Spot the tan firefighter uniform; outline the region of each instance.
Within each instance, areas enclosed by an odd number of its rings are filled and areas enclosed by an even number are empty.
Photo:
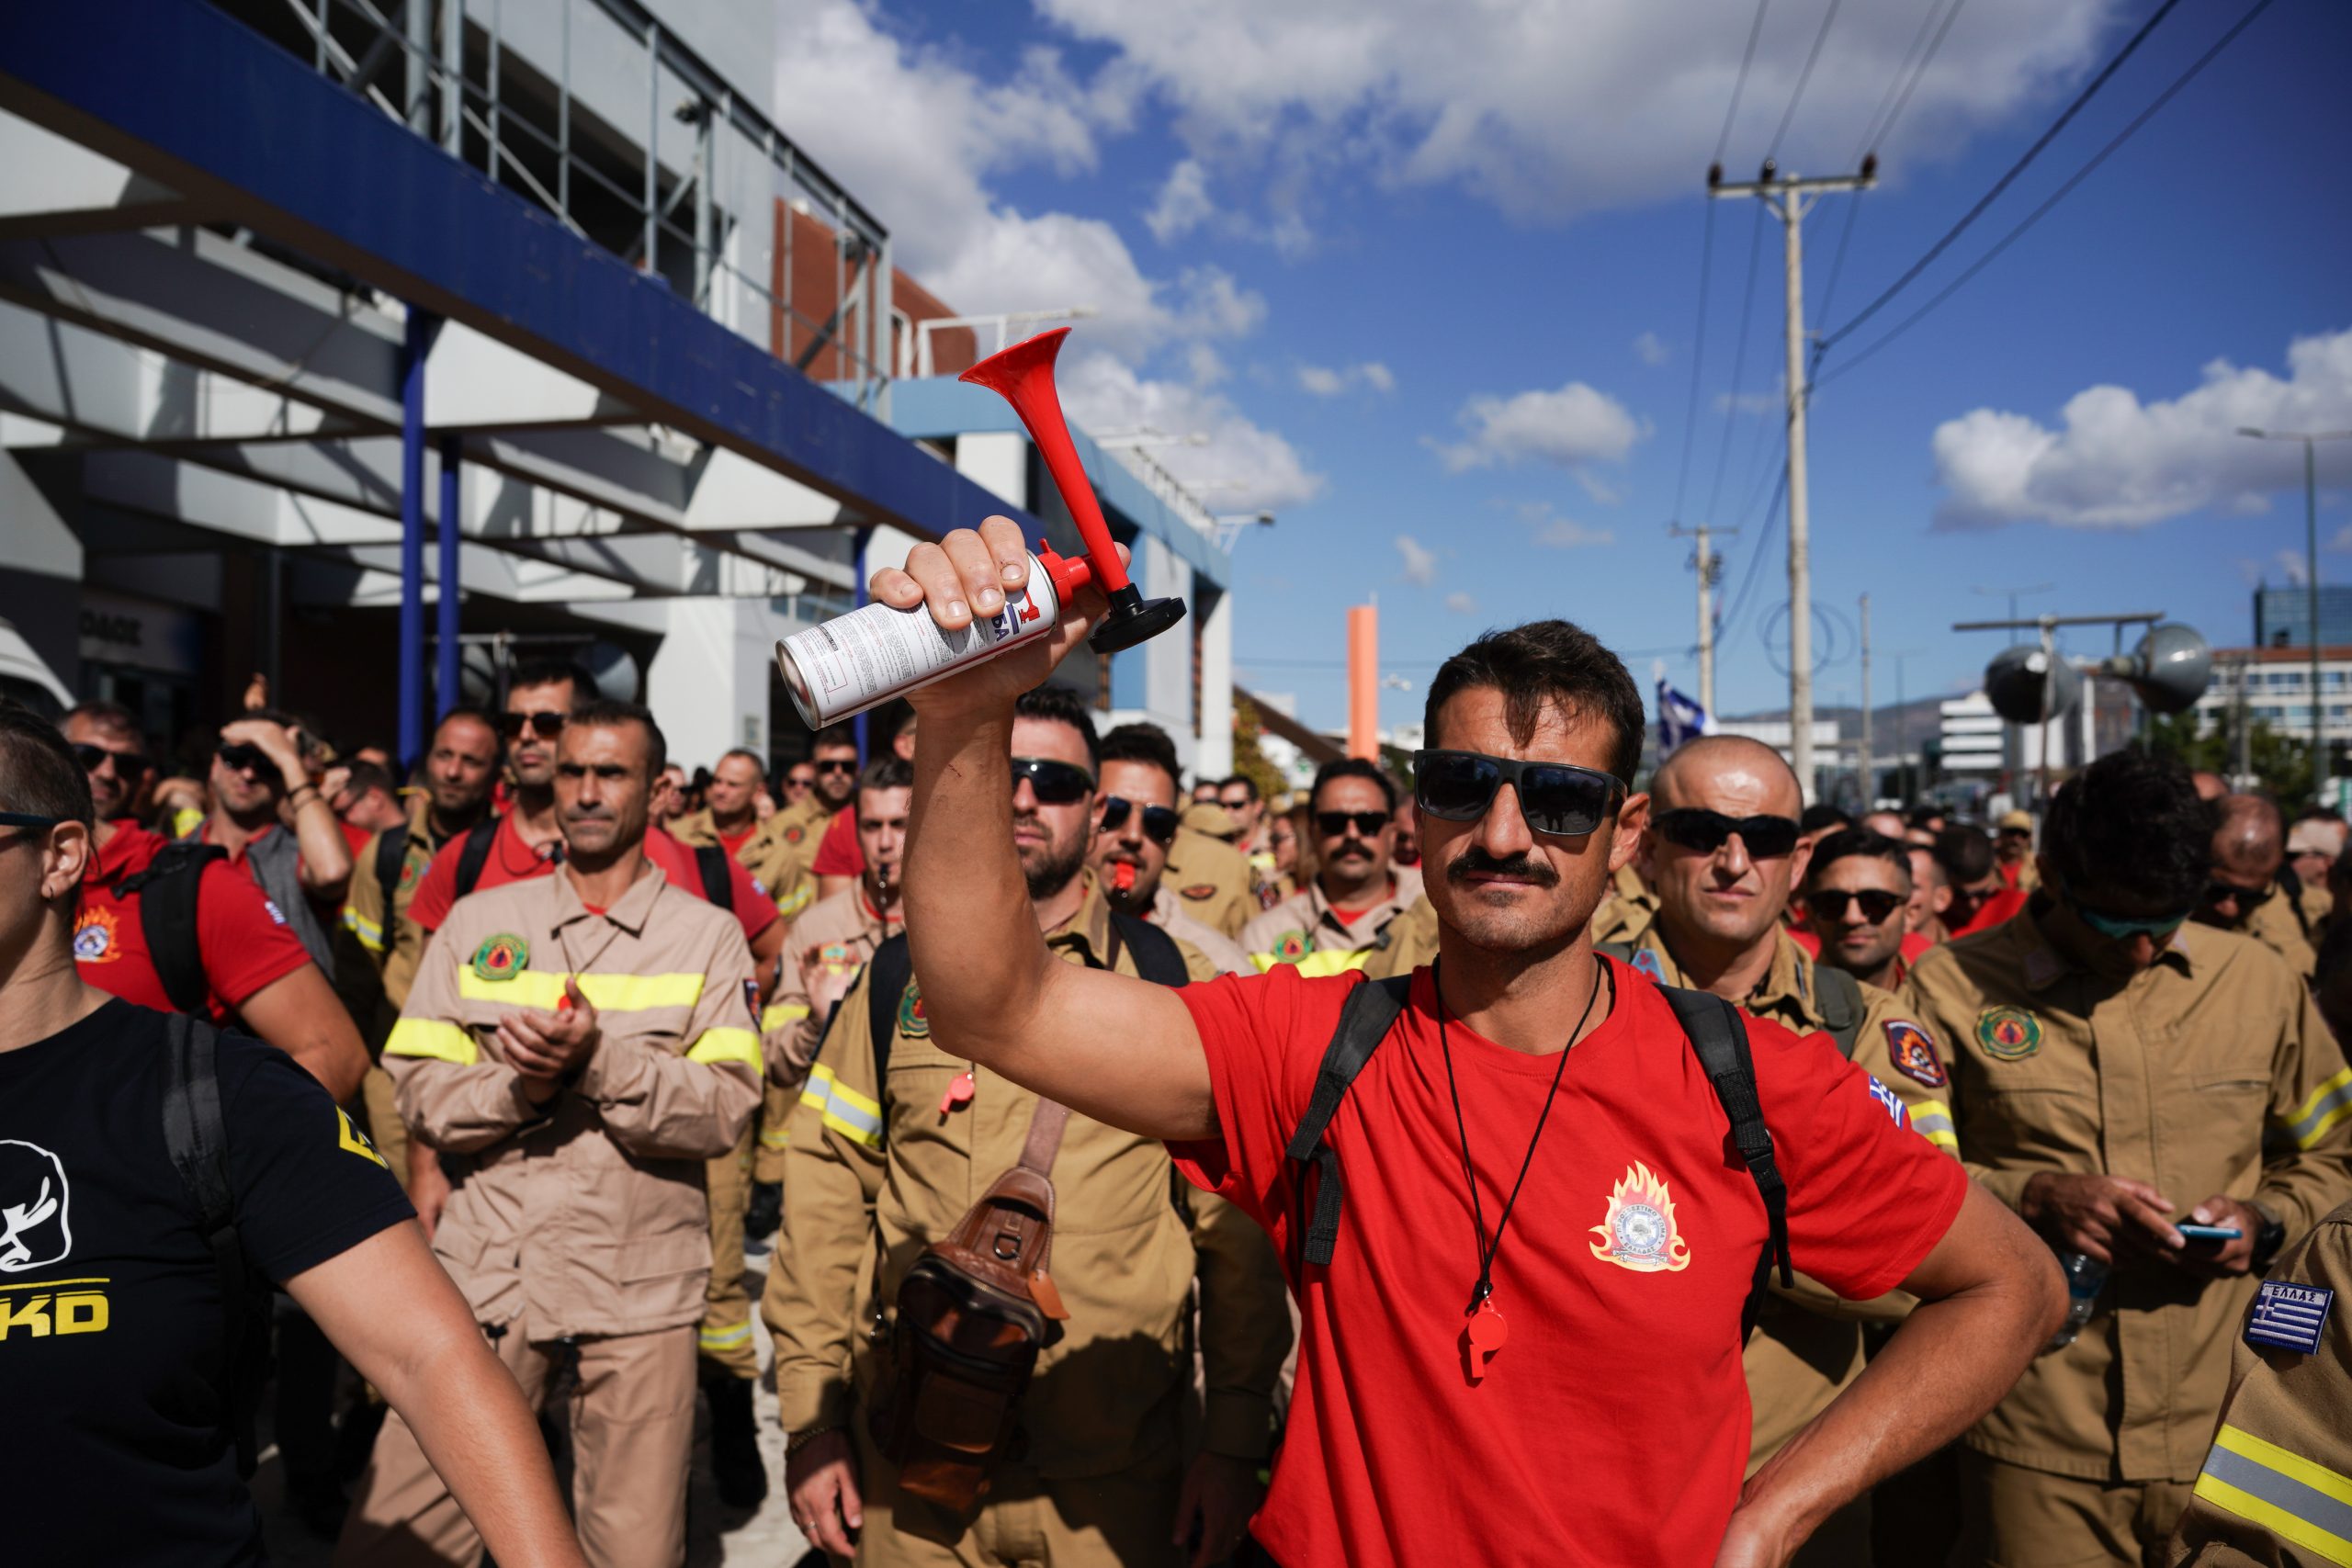
[[[814,859],[816,835],[805,834],[796,840],[786,836],[792,824],[781,809],[757,827],[734,851],[733,855],[786,918],[795,918],[813,902],[816,882],[807,868]],[[670,824],[667,830],[682,842],[694,847],[720,845],[722,841],[710,810],[707,807],[683,817]]]
[[[2147,1181],[2184,1209],[2217,1192],[2254,1204],[2298,1235],[2352,1191],[2352,1073],[2298,976],[2251,939],[2190,923],[2153,966],[2126,979],[2101,976],[2091,965],[2112,950],[2044,892],[2012,921],[1929,952],[1912,968],[1904,1000],[1951,1054],[1951,1108],[1965,1164],[1986,1190],[2015,1208],[2037,1171],[2099,1173]],[[2256,1287],[2252,1277],[2207,1281],[2157,1260],[2118,1263],[2092,1318],[2071,1346],[2037,1357],[2011,1393],[1964,1438],[1963,1516],[1987,1540],[1964,1542],[1975,1558],[2021,1565],[2136,1557],[2160,1549],[2204,1460],[2229,1378],[2228,1345]]]
[[[2306,921],[2286,887],[2274,884],[2274,893],[2253,909],[2237,930],[2278,953],[2307,982],[2316,971],[2316,953]]]
[[[2324,1217],[2303,1240],[2283,1251],[2268,1275],[2278,1303],[2258,1303],[2233,1348],[2232,1380],[2214,1439],[2172,1543],[2168,1564],[2232,1568],[2352,1563],[2352,1202]],[[2246,1337],[2263,1327],[2315,1327],[2319,1348],[2311,1353]]]
[[[1590,923],[1593,940],[1597,942],[1634,942],[1656,918],[1659,902],[1630,862],[1613,873],[1608,891],[1604,893]]]
[[[1305,975],[1325,976],[1363,967],[1374,953],[1385,947],[1388,928],[1422,897],[1422,878],[1418,869],[1393,867],[1387,895],[1358,916],[1351,925],[1342,921],[1317,880],[1311,881],[1299,893],[1259,915],[1245,927],[1238,939],[1260,972],[1269,970],[1277,963],[1295,964]]]
[[[1247,857],[1230,845],[1184,826],[1180,828],[1170,848],[1161,885],[1175,891],[1188,915],[1228,938],[1237,938],[1261,908],[1253,890]]]
[[[1056,1568],[1182,1563],[1184,1555],[1171,1544],[1181,1481],[1180,1412],[1193,1383],[1193,1284],[1200,1282],[1206,1395],[1202,1439],[1208,1451],[1254,1461],[1271,1451],[1271,1392],[1290,1342],[1285,1289],[1271,1242],[1238,1209],[1192,1191],[1182,1212],[1165,1145],[1072,1114],[1051,1172],[1057,1196],[1052,1277],[1070,1314],[1062,1340],[1044,1352],[1020,1407],[1026,1452],[997,1469],[988,1498],[969,1525],[899,1495],[865,1436],[866,1411],[888,1336],[868,1334],[923,1245],[945,1235],[990,1182],[1018,1161],[1037,1100],[1029,1091],[952,1055],[952,1043],[933,1039],[913,979],[894,1006],[887,1085],[877,1087],[866,996],[871,969],[849,994],[824,1040],[793,1122],[783,1226],[762,1310],[774,1333],[780,1420],[787,1432],[847,1427],[859,1450],[865,1519],[857,1560],[867,1567],[980,1562],[1045,1562]],[[1109,908],[1087,870],[1084,902],[1046,943],[1065,962],[1102,964],[1109,954]],[[943,1117],[943,1097],[967,1068],[975,1077],[973,1098]],[[1184,952],[1195,982],[1212,976],[1208,962]],[[1118,973],[1137,973],[1124,943],[1114,958]]]
[[[572,1410],[575,1515],[589,1562],[621,1568],[656,1568],[683,1562],[685,1483],[695,1403],[695,1338],[710,1264],[705,1163],[736,1145],[758,1100],[760,1053],[752,1014],[751,960],[736,918],[677,889],[650,863],[608,913],[590,911],[564,871],[460,898],[430,947],[387,1050],[403,1116],[416,1134],[451,1158],[455,1186],[432,1246],[527,1397],[536,1404],[567,1341],[576,1342],[580,1389]],[[482,1544],[397,1414],[383,1427],[343,1537],[338,1563],[471,1563]],[[568,974],[597,1010],[601,1041],[571,1083],[543,1108],[532,1106],[495,1038],[501,1018],[520,1009],[556,1010]]]
[[[1163,881],[1155,893],[1146,918],[1204,956],[1218,974],[1251,975],[1258,972],[1245,949],[1231,939],[1194,919]]]
[[[837,977],[855,976],[880,944],[903,928],[898,916],[876,912],[861,877],[859,884],[815,904],[793,923],[780,955],[778,983],[761,1021],[766,1080],[752,1179],[764,1185],[784,1179],[790,1116],[815,1056],[826,1020],[812,1014],[809,998],[810,981],[820,969]]]

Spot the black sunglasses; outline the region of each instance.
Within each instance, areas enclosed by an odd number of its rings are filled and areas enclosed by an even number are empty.
[[[542,739],[553,739],[559,736],[568,722],[568,715],[550,711],[541,711],[526,714],[509,711],[500,715],[500,728],[503,736],[509,740],[520,739],[526,728]]]
[[[1844,921],[1849,902],[1859,904],[1864,921],[1874,925],[1883,922],[1907,903],[1902,895],[1877,889],[1854,891],[1836,889],[1823,889],[1807,894],[1804,902],[1814,919],[1826,923]]]
[[[2258,888],[2248,888],[2217,881],[2209,883],[2202,893],[2202,904],[2208,908],[2216,908],[2225,902],[2234,900],[2240,912],[2248,912],[2267,903],[2277,893],[2277,884],[2273,882]]]
[[[0,826],[17,827],[31,829],[47,829],[66,819],[51,816],[26,813],[0,811]]]
[[[153,764],[145,755],[137,751],[116,751],[91,743],[71,743],[71,749],[85,773],[94,773],[111,760],[117,777],[122,779],[133,778],[150,770]]]
[[[1510,760],[1470,751],[1427,750],[1415,752],[1415,798],[1421,812],[1451,821],[1475,821],[1488,810],[1502,784],[1510,783],[1517,795],[1521,817],[1532,829],[1553,836],[1574,837],[1592,833],[1606,820],[1626,792],[1623,783],[1608,773],[1572,764]]]
[[[1163,846],[1170,844],[1178,829],[1180,819],[1178,813],[1170,807],[1154,805],[1140,807],[1142,829],[1146,836]],[[1105,795],[1102,829],[1115,832],[1124,828],[1134,803],[1114,795]]]
[[[1373,838],[1390,822],[1390,814],[1384,812],[1355,812],[1327,811],[1315,813],[1315,821],[1320,837],[1335,839],[1345,836],[1351,823],[1358,835],[1367,840]]]
[[[274,771],[274,765],[258,747],[249,742],[220,743],[216,746],[216,756],[221,763],[232,771],[266,773]]]
[[[1750,856],[1761,859],[1780,858],[1792,852],[1801,830],[1795,819],[1765,814],[1736,818],[1711,810],[1683,807],[1654,814],[1651,824],[1669,842],[1699,853],[1714,853],[1736,833]]]
[[[1029,783],[1035,798],[1041,805],[1068,806],[1087,798],[1092,794],[1096,781],[1083,769],[1067,762],[1046,759],[1015,757],[1011,760],[1013,788],[1017,791],[1023,779]]]
[[[854,760],[831,759],[811,763],[815,773],[820,774],[838,773],[855,773],[859,764]]]

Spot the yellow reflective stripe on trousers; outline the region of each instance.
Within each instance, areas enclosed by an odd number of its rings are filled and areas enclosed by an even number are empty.
[[[806,1006],[780,1003],[770,1005],[763,1011],[760,1021],[763,1033],[774,1032],[809,1016],[811,1010]]]
[[[599,1011],[626,1012],[695,1005],[701,995],[706,976],[696,972],[639,976],[591,972],[576,976],[581,992]],[[460,998],[554,1011],[565,996],[565,974],[525,969],[505,979],[491,980],[468,968],[458,971]]]
[[[688,1060],[707,1065],[734,1062],[746,1066],[757,1075],[763,1067],[758,1037],[749,1030],[723,1027],[705,1030],[685,1054]]]
[[[1369,948],[1351,952],[1328,951],[1310,952],[1295,961],[1285,960],[1272,953],[1252,953],[1250,958],[1261,973],[1267,973],[1279,964],[1289,962],[1304,976],[1310,977],[1325,977],[1361,969],[1368,963],[1374,950]]]
[[[1909,1119],[1913,1129],[1935,1145],[1955,1156],[1959,1154],[1956,1128],[1948,1106],[1941,1102],[1929,1100],[1912,1105],[1909,1110]]]
[[[384,1055],[443,1060],[460,1066],[473,1066],[480,1058],[479,1047],[468,1030],[436,1020],[402,1018],[394,1024],[384,1048]]]
[[[2326,1562],[2352,1568],[2352,1479],[2228,1424],[2220,1429],[2195,1488],[2196,1495],[2214,1506],[2241,1517]]]
[[[879,1103],[840,1084],[831,1069],[820,1066],[813,1071],[802,1096],[802,1102],[820,1110],[824,1125],[864,1146],[878,1150],[884,1146],[883,1123]]]
[[[2301,1150],[2309,1150],[2331,1129],[2352,1116],[2352,1067],[2347,1067],[2323,1082],[2288,1121],[2288,1130]]]
[[[342,909],[342,924],[371,953],[381,953],[384,950],[381,926],[362,918],[352,906],[346,904]]]

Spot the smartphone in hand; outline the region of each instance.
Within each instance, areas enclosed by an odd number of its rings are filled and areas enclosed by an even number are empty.
[[[2174,1226],[2188,1242],[2216,1244],[2239,1239],[2244,1233],[2238,1227],[2202,1224],[2188,1222],[2179,1222]]]

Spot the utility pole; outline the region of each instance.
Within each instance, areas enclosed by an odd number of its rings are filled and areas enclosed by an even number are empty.
[[[1871,692],[1871,644],[1870,595],[1866,592],[1860,596],[1861,792],[1861,809],[1866,815],[1875,805],[1875,784],[1873,740],[1873,720]]]
[[[2310,678],[2310,705],[2312,744],[2312,781],[2314,805],[2323,805],[2331,768],[2324,736],[2324,704],[2322,675],[2323,649],[2320,623],[2320,585],[2316,527],[2315,446],[2319,441],[2352,439],[2352,431],[2294,433],[2239,427],[2237,434],[2255,439],[2301,442],[2304,449],[2304,470],[2307,504],[2307,547],[2306,568],[2311,651]]]
[[[1783,223],[1785,245],[1788,509],[1788,547],[1792,758],[1805,804],[1815,800],[1813,767],[1813,692],[1806,434],[1806,386],[1802,288],[1802,220],[1824,194],[1872,188],[1876,181],[1876,155],[1867,154],[1857,175],[1809,179],[1779,176],[1773,160],[1767,159],[1756,182],[1723,184],[1720,164],[1709,168],[1710,197],[1756,196]]]
[[[1710,539],[1717,534],[1736,535],[1737,529],[1715,529],[1703,523],[1688,530],[1679,524],[1668,525],[1671,537],[1694,536],[1696,541],[1698,669],[1700,706],[1712,717],[1715,716],[1714,690],[1715,652],[1713,616],[1713,588],[1721,572],[1722,558],[1712,551]]]

